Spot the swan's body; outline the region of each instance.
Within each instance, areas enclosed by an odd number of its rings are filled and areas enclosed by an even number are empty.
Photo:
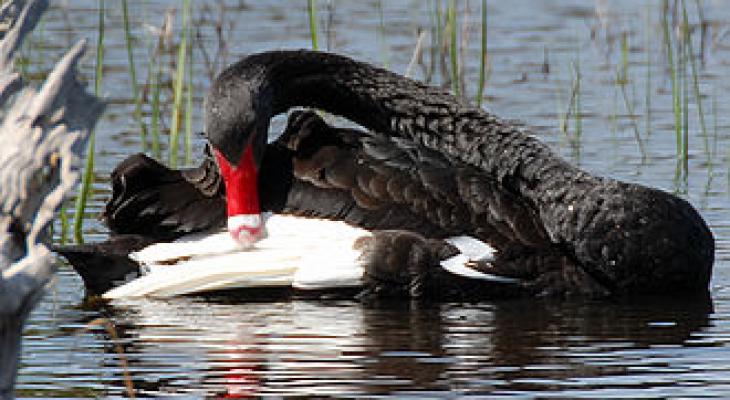
[[[686,201],[663,191],[592,175],[568,163],[529,133],[479,108],[468,105],[442,90],[339,55],[306,51],[278,51],[248,56],[222,72],[212,86],[206,102],[206,134],[213,148],[229,162],[234,162],[249,148],[260,149],[271,117],[295,106],[316,107],[347,118],[383,136],[402,138],[477,169],[480,176],[490,180],[498,191],[533,215],[539,231],[544,231],[551,246],[572,261],[586,280],[592,281],[612,294],[667,293],[707,291],[714,258],[714,238],[698,212]],[[511,206],[483,198],[481,189],[464,199],[495,208],[498,217]],[[510,227],[510,231],[527,234],[530,228]],[[566,281],[558,275],[555,279]]]
[[[250,168],[257,173],[257,197],[261,210],[341,220],[372,231],[379,242],[366,269],[372,284],[390,283],[412,288],[431,278],[429,268],[418,268],[418,261],[447,258],[441,249],[430,255],[428,240],[436,240],[442,248],[446,236],[468,235],[488,243],[499,252],[489,266],[491,274],[519,281],[520,293],[607,296],[648,293],[681,294],[707,291],[714,255],[714,240],[704,221],[688,202],[659,190],[591,175],[567,163],[531,135],[478,108],[467,105],[443,91],[342,56],[306,51],[287,51],[255,54],[226,69],[215,81],[206,102],[206,131],[217,162],[206,161],[198,168],[182,172],[170,170],[146,158],[134,155],[113,173],[114,194],[104,213],[109,226],[116,232],[166,238],[226,224],[226,203],[229,230],[238,241],[250,246],[256,238],[239,236],[240,227],[231,226],[231,198],[238,204],[250,204],[240,188],[229,191],[240,177],[229,177],[231,168]],[[270,118],[295,106],[314,106],[348,118],[371,130],[367,132],[331,128],[313,113],[294,113],[284,135],[273,144],[264,144]],[[479,290],[490,294],[494,283],[483,283]],[[396,228],[398,233],[378,233]]]
[[[253,248],[243,249],[226,232],[189,234],[171,242],[156,243],[129,254],[129,259],[138,265],[138,276],[126,277],[129,281],[104,292],[101,297],[108,299],[140,297],[167,297],[216,291],[279,287],[303,291],[357,288],[363,287],[365,270],[369,260],[373,237],[371,232],[337,221],[279,215],[266,215],[268,236],[257,242]],[[448,243],[454,246],[459,252],[441,261],[439,266],[449,273],[467,278],[514,284],[516,280],[484,273],[469,267],[475,261],[487,263],[493,260],[494,249],[473,238],[463,236],[446,239]]]

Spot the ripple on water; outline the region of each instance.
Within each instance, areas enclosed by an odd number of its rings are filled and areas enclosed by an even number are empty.
[[[62,267],[50,292],[28,321],[18,382],[19,397],[124,397],[127,373],[139,395],[252,396],[274,395],[370,397],[603,398],[729,397],[730,391],[730,236],[727,156],[730,97],[728,74],[730,51],[721,38],[708,47],[700,72],[706,111],[716,99],[718,132],[708,143],[718,148],[710,160],[698,131],[691,98],[689,180],[677,180],[674,120],[662,38],[651,36],[651,133],[645,132],[646,18],[652,35],[660,35],[660,2],[623,0],[591,4],[578,0],[560,3],[517,0],[489,3],[490,76],[487,85],[487,108],[506,118],[516,118],[565,157],[592,172],[646,184],[682,194],[698,207],[717,237],[716,265],[712,283],[712,304],[679,301],[611,303],[528,301],[428,305],[394,304],[370,307],[349,301],[276,301],[238,304],[234,301],[192,298],[128,301],[101,308],[81,308],[82,283],[67,267]],[[333,1],[332,34],[320,37],[323,48],[328,36],[332,49],[404,72],[411,58],[417,26],[431,31],[430,2],[382,1],[385,32],[382,43],[376,40],[381,17],[373,2]],[[87,214],[87,240],[102,240],[105,229],[94,219],[109,194],[107,177],[115,164],[141,148],[126,64],[126,49],[117,6],[109,4],[104,90],[111,103],[97,129],[97,192]],[[228,2],[225,10],[233,25],[230,44],[231,57],[267,49],[310,46],[304,3]],[[32,39],[43,37],[43,45],[28,47],[29,72],[49,70],[50,60],[76,38],[96,36],[96,0],[57,3],[44,20],[44,33],[34,32]],[[572,63],[580,56],[582,129],[578,148],[558,128],[573,81]],[[140,43],[148,42],[147,25],[158,25],[167,8],[179,6],[174,0],[158,0],[130,9],[134,34]],[[620,61],[620,40],[625,30],[629,41],[630,94],[636,117],[629,115],[615,78]],[[474,30],[463,64],[470,97],[477,77],[478,30]],[[730,8],[704,1],[712,32],[726,31]],[[208,80],[203,58],[196,52],[194,103],[199,110]],[[147,46],[134,48],[139,81],[143,81],[148,61]],[[210,21],[199,24],[206,48],[215,49],[215,25]],[[634,138],[634,121],[647,148],[648,158],[643,161]],[[93,61],[83,65],[82,76],[93,77]],[[193,154],[200,154],[202,138],[193,136]],[[195,132],[202,128],[201,114],[192,115]],[[478,2],[470,2],[473,22],[479,17]],[[282,130],[283,117],[274,122],[272,134]],[[108,331],[97,318],[108,318],[114,330]],[[542,73],[546,51],[550,74]],[[575,121],[570,119],[568,136],[574,133]],[[324,7],[319,16],[329,18]],[[424,77],[417,66],[415,77]]]

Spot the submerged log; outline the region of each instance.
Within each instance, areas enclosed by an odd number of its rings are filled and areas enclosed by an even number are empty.
[[[7,28],[0,42],[0,101],[2,120],[0,127],[0,229],[0,398],[12,398],[20,349],[23,325],[31,311],[41,298],[45,287],[54,273],[54,260],[47,245],[54,214],[78,181],[80,160],[88,135],[105,107],[96,97],[88,94],[76,77],[76,66],[85,50],[85,41],[80,41],[67,52],[51,72],[39,90],[23,86],[21,76],[13,70],[15,55],[25,36],[33,29],[48,5],[47,0],[15,1],[0,6],[0,19],[6,21]]]

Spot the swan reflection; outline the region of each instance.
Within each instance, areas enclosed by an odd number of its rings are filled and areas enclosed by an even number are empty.
[[[516,301],[476,304],[449,303],[445,304],[391,303],[381,306],[339,300],[274,302],[253,302],[236,304],[225,298],[187,298],[115,302],[109,309],[133,383],[140,395],[188,394],[231,397],[285,394],[304,396],[323,395],[405,394],[414,390],[439,392],[492,393],[507,391],[571,394],[571,390],[597,389],[612,390],[640,389],[645,382],[635,375],[630,383],[620,378],[627,370],[643,369],[651,382],[682,380],[684,358],[696,356],[686,343],[710,324],[711,302],[707,298],[692,302],[654,304],[649,301],[628,304]],[[118,381],[112,380],[111,392],[125,393],[121,372]],[[104,349],[113,356],[109,363],[119,362],[113,345]]]

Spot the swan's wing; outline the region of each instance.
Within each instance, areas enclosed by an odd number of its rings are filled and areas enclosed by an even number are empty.
[[[224,226],[226,210],[223,184],[214,162],[208,158],[197,168],[185,170],[173,170],[142,154],[136,154],[129,157],[117,166],[111,176],[113,192],[112,197],[105,206],[102,217],[111,230],[116,233],[126,233],[143,234],[148,236],[170,238],[181,234]]]
[[[546,247],[551,245],[532,208],[512,194],[508,188],[476,169],[405,139],[348,129],[332,128],[313,112],[293,112],[283,135],[268,147],[260,171],[260,192],[262,208],[277,212],[342,220],[369,229],[408,229],[433,238],[467,234],[477,237],[500,249],[523,245]],[[143,234],[156,237],[171,236],[223,226],[225,219],[224,186],[214,161],[207,157],[198,168],[180,171],[170,169],[144,155],[139,154],[130,157],[119,165],[112,174],[113,194],[104,211],[103,217],[113,232]]]
[[[291,129],[277,141],[293,150],[292,171],[295,179],[290,192],[290,198],[283,210],[299,214],[312,214],[342,219],[372,229],[398,229],[411,230],[430,237],[440,237],[467,234],[488,242],[499,249],[516,246],[548,247],[552,245],[533,208],[513,194],[509,187],[484,172],[406,139],[348,129],[331,128],[314,112],[301,112],[292,115],[289,123],[297,129]]]

